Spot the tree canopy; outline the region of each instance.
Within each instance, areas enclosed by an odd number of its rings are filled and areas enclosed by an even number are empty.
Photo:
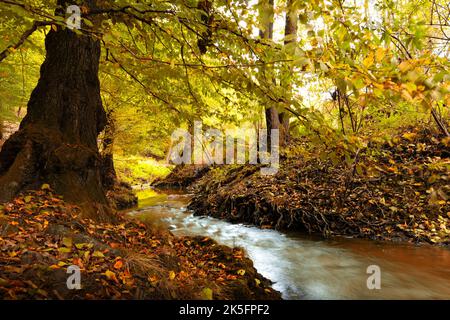
[[[151,152],[161,155],[167,150],[170,133],[178,126],[186,126],[195,119],[202,119],[209,125],[221,127],[242,122],[263,120],[263,110],[272,107],[287,111],[297,130],[315,132],[322,139],[340,140],[341,134],[352,135],[362,131],[383,129],[393,123],[385,118],[407,122],[411,119],[428,119],[431,111],[442,130],[446,131],[444,117],[449,101],[448,4],[444,1],[277,1],[178,1],[165,2],[152,1],[97,1],[98,7],[91,10],[81,3],[84,29],[74,31],[80,33],[87,32],[101,40],[102,48],[100,73],[102,97],[106,109],[113,111],[118,125],[118,140],[133,153]],[[38,66],[43,57],[42,41],[49,28],[65,24],[66,17],[55,15],[56,1],[12,1],[2,0],[0,28],[2,45],[1,64],[2,84],[0,96],[3,116],[10,118],[25,108],[27,98],[38,78]],[[284,36],[285,17],[287,12],[298,17],[298,34]],[[264,31],[273,14],[275,23],[273,38],[261,37],[258,30]],[[93,16],[102,20],[95,30],[88,30]],[[155,138],[161,138],[162,145],[156,146],[149,143]],[[287,85],[294,90],[288,94]]]

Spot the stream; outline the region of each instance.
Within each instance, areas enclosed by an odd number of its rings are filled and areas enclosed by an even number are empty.
[[[174,191],[163,193],[146,192],[146,198],[140,197],[139,208],[130,212],[130,214],[169,228],[176,235],[195,235],[208,236],[225,245],[242,247],[253,261],[256,269],[265,277],[274,282],[273,288],[281,292],[284,299],[450,299],[450,249],[424,245],[384,242],[338,237],[326,240],[322,238],[296,233],[281,233],[274,230],[262,229],[241,224],[234,224],[214,218],[193,216],[192,212],[186,208],[190,199],[189,195]],[[381,289],[368,289],[367,280],[370,275],[366,272],[369,265],[378,265],[381,272]]]

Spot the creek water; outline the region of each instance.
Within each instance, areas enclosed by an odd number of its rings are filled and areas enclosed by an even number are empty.
[[[139,201],[139,208],[128,213],[169,228],[176,235],[195,235],[208,236],[225,245],[242,247],[253,261],[256,269],[264,276],[274,282],[273,287],[282,293],[283,299],[450,299],[450,249],[425,245],[383,242],[338,237],[327,240],[297,233],[283,233],[273,230],[265,230],[241,224],[234,224],[214,218],[194,216],[187,208],[190,199],[189,195],[173,191],[164,193],[154,193]],[[369,290],[367,284],[368,275],[367,268],[371,265],[376,265],[380,268],[381,288]]]

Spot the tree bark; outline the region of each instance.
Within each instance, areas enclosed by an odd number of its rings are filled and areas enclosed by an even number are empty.
[[[280,119],[278,111],[275,107],[270,107],[265,110],[266,125],[267,131],[267,147],[269,152],[271,149],[272,144],[271,133],[271,129],[276,129],[280,130]]]
[[[52,29],[45,38],[46,57],[40,72],[40,79],[29,100],[27,114],[21,123],[18,131],[6,141],[0,153],[0,201],[6,201],[25,190],[39,188],[43,183],[47,183],[66,200],[82,207],[84,215],[101,220],[112,220],[110,208],[103,189],[100,169],[102,163],[97,144],[97,135],[104,129],[106,118],[100,96],[98,73],[100,53],[100,41],[88,35],[79,35],[66,28],[58,27],[56,31]],[[64,8],[67,1],[59,0],[58,4]],[[95,1],[87,1],[89,6]]]
[[[298,18],[297,13],[293,7],[293,0],[287,0],[286,6],[285,29],[285,33],[284,44],[285,46],[296,42]],[[280,114],[280,146],[286,146],[289,141],[289,135],[290,115],[288,111],[285,111]],[[286,89],[287,95],[287,101],[291,101],[292,91],[292,85],[290,79],[286,83],[282,84]],[[286,71],[290,74],[293,72],[293,68],[289,66]],[[286,106],[290,108],[290,105]]]
[[[267,133],[267,148],[269,152],[271,149],[271,129],[280,129],[280,120],[278,112],[275,106],[271,106],[265,109],[265,114]],[[263,30],[260,30],[260,37],[263,39],[273,39],[273,32],[274,10],[274,0],[261,0],[261,3],[265,6],[262,6],[262,10],[268,10],[268,18],[264,27]],[[274,81],[274,79],[270,79],[267,81]],[[260,15],[264,16],[264,12]],[[272,78],[270,71],[269,73],[268,73]],[[265,74],[265,69],[263,69],[263,70]]]
[[[266,126],[268,130],[268,145],[269,151],[271,144],[271,129],[279,129],[279,141],[280,147],[287,145],[289,138],[289,124],[290,116],[287,111],[279,113],[275,106],[271,106],[265,111],[266,121]],[[285,37],[284,44],[286,45],[295,41],[295,36],[297,33],[297,17],[295,12],[292,7],[292,0],[288,0],[287,5],[285,25]],[[259,32],[262,39],[273,39],[274,2],[273,0],[269,0],[265,3],[268,10],[271,10],[269,14],[269,20],[264,29]],[[292,91],[292,87],[289,81],[288,82],[280,84],[286,87],[286,91],[290,97]],[[290,67],[286,72],[293,72]]]
[[[107,123],[104,130],[102,144],[102,149],[101,153],[102,157],[102,184],[106,190],[112,190],[114,186],[117,181],[117,174],[115,170],[113,159],[113,148],[115,136],[115,121],[112,112],[108,112],[107,117]]]

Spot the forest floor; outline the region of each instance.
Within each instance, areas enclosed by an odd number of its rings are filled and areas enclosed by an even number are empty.
[[[43,185],[42,190],[34,191],[21,195],[12,201],[0,206],[0,299],[280,299],[281,295],[270,287],[271,283],[256,272],[251,260],[246,257],[242,249],[225,247],[208,238],[194,237],[176,237],[166,230],[158,229],[118,213],[116,218],[117,223],[101,223],[81,217],[79,208],[66,203],[51,191],[48,185]],[[79,266],[81,273],[81,290],[69,290],[66,283],[69,276],[66,269],[72,265]]]
[[[213,167],[209,170],[200,168],[180,167],[158,184],[164,186],[175,180],[178,185],[188,186],[195,195],[189,207],[198,215],[208,215],[234,222],[248,223],[261,227],[317,233],[326,236],[341,235],[381,240],[398,240],[446,245],[450,244],[450,139],[439,137],[427,130],[410,128],[401,131],[388,142],[384,142],[365,150],[360,150],[357,161],[347,165],[345,161],[321,160],[317,154],[305,148],[300,152],[290,151],[283,153],[278,174],[271,176],[260,174],[260,165],[226,165]]]

